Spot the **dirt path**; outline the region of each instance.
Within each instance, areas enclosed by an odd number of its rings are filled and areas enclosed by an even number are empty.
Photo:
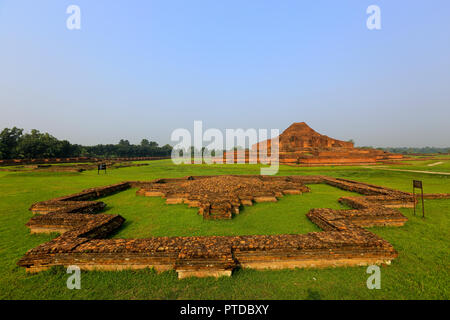
[[[423,173],[428,174],[443,175],[450,175],[450,173],[448,172],[438,172],[428,171],[414,170],[396,169],[389,168],[373,167],[366,166],[363,168],[367,168],[376,170],[380,170],[397,171],[404,172]]]
[[[428,164],[429,168],[430,167],[438,165],[445,163],[441,161],[440,162],[432,163],[433,164]]]

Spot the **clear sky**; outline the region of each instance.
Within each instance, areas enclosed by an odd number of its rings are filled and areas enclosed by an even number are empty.
[[[343,140],[353,139],[357,145],[388,146],[450,146],[450,1],[378,0],[307,1],[225,0],[184,1],[164,0],[145,1],[131,0],[0,0],[0,128],[16,126],[48,132],[59,138],[82,144],[115,143],[124,138],[135,144],[146,138],[164,144],[170,142],[170,133],[177,128],[193,129],[193,120],[202,120],[205,128],[276,128],[283,130],[293,122],[305,121],[318,132]],[[373,3],[381,8],[381,30],[368,30],[366,26],[366,8]],[[66,29],[67,7],[73,3],[81,8],[81,30]]]

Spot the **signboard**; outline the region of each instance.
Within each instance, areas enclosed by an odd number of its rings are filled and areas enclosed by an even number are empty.
[[[424,210],[424,205],[423,190],[423,186],[422,181],[418,180],[413,180],[413,189],[414,207],[414,215],[416,215],[416,198],[415,189],[421,189],[422,208],[422,215],[423,219],[425,217]]]
[[[417,180],[413,180],[413,187],[416,188],[422,189],[422,181]]]
[[[104,171],[106,175],[106,168],[107,168],[106,164],[102,163],[103,164],[98,164],[98,175],[100,171],[103,170],[104,170]]]

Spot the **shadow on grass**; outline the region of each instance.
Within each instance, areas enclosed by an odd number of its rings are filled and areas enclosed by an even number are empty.
[[[125,222],[118,228],[112,231],[107,237],[107,239],[109,239],[113,238],[122,231],[128,227],[133,224],[133,221],[125,220]]]
[[[321,294],[318,291],[310,289],[307,289],[307,295],[305,299],[306,300],[322,300]]]

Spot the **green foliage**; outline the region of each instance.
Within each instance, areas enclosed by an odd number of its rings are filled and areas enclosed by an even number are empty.
[[[16,127],[11,128],[13,129],[4,128],[0,134],[0,159],[11,159],[17,156],[17,147],[19,143],[19,140],[22,135],[23,130]]]
[[[37,130],[33,129],[30,133],[24,134],[19,139],[17,147],[17,152],[18,158],[24,158],[28,159],[33,158],[46,158],[69,157],[74,156],[79,154],[80,150],[79,146],[70,144],[69,142],[65,140],[61,141],[47,133],[41,133]]]
[[[172,148],[169,144],[159,148],[158,143],[143,139],[140,145],[133,145],[127,140],[121,139],[118,144],[87,146],[81,146],[76,144],[72,144],[68,141],[64,140],[59,140],[48,133],[42,133],[34,129],[29,133],[23,134],[23,130],[15,127],[11,129],[5,128],[0,134],[0,159],[29,159],[71,157],[135,157],[158,156],[170,156]]]
[[[450,152],[450,147],[444,148],[435,147],[431,147],[427,146],[428,147],[395,147],[377,148],[379,149],[390,152],[394,153],[407,154],[438,154],[436,153],[449,154]]]

